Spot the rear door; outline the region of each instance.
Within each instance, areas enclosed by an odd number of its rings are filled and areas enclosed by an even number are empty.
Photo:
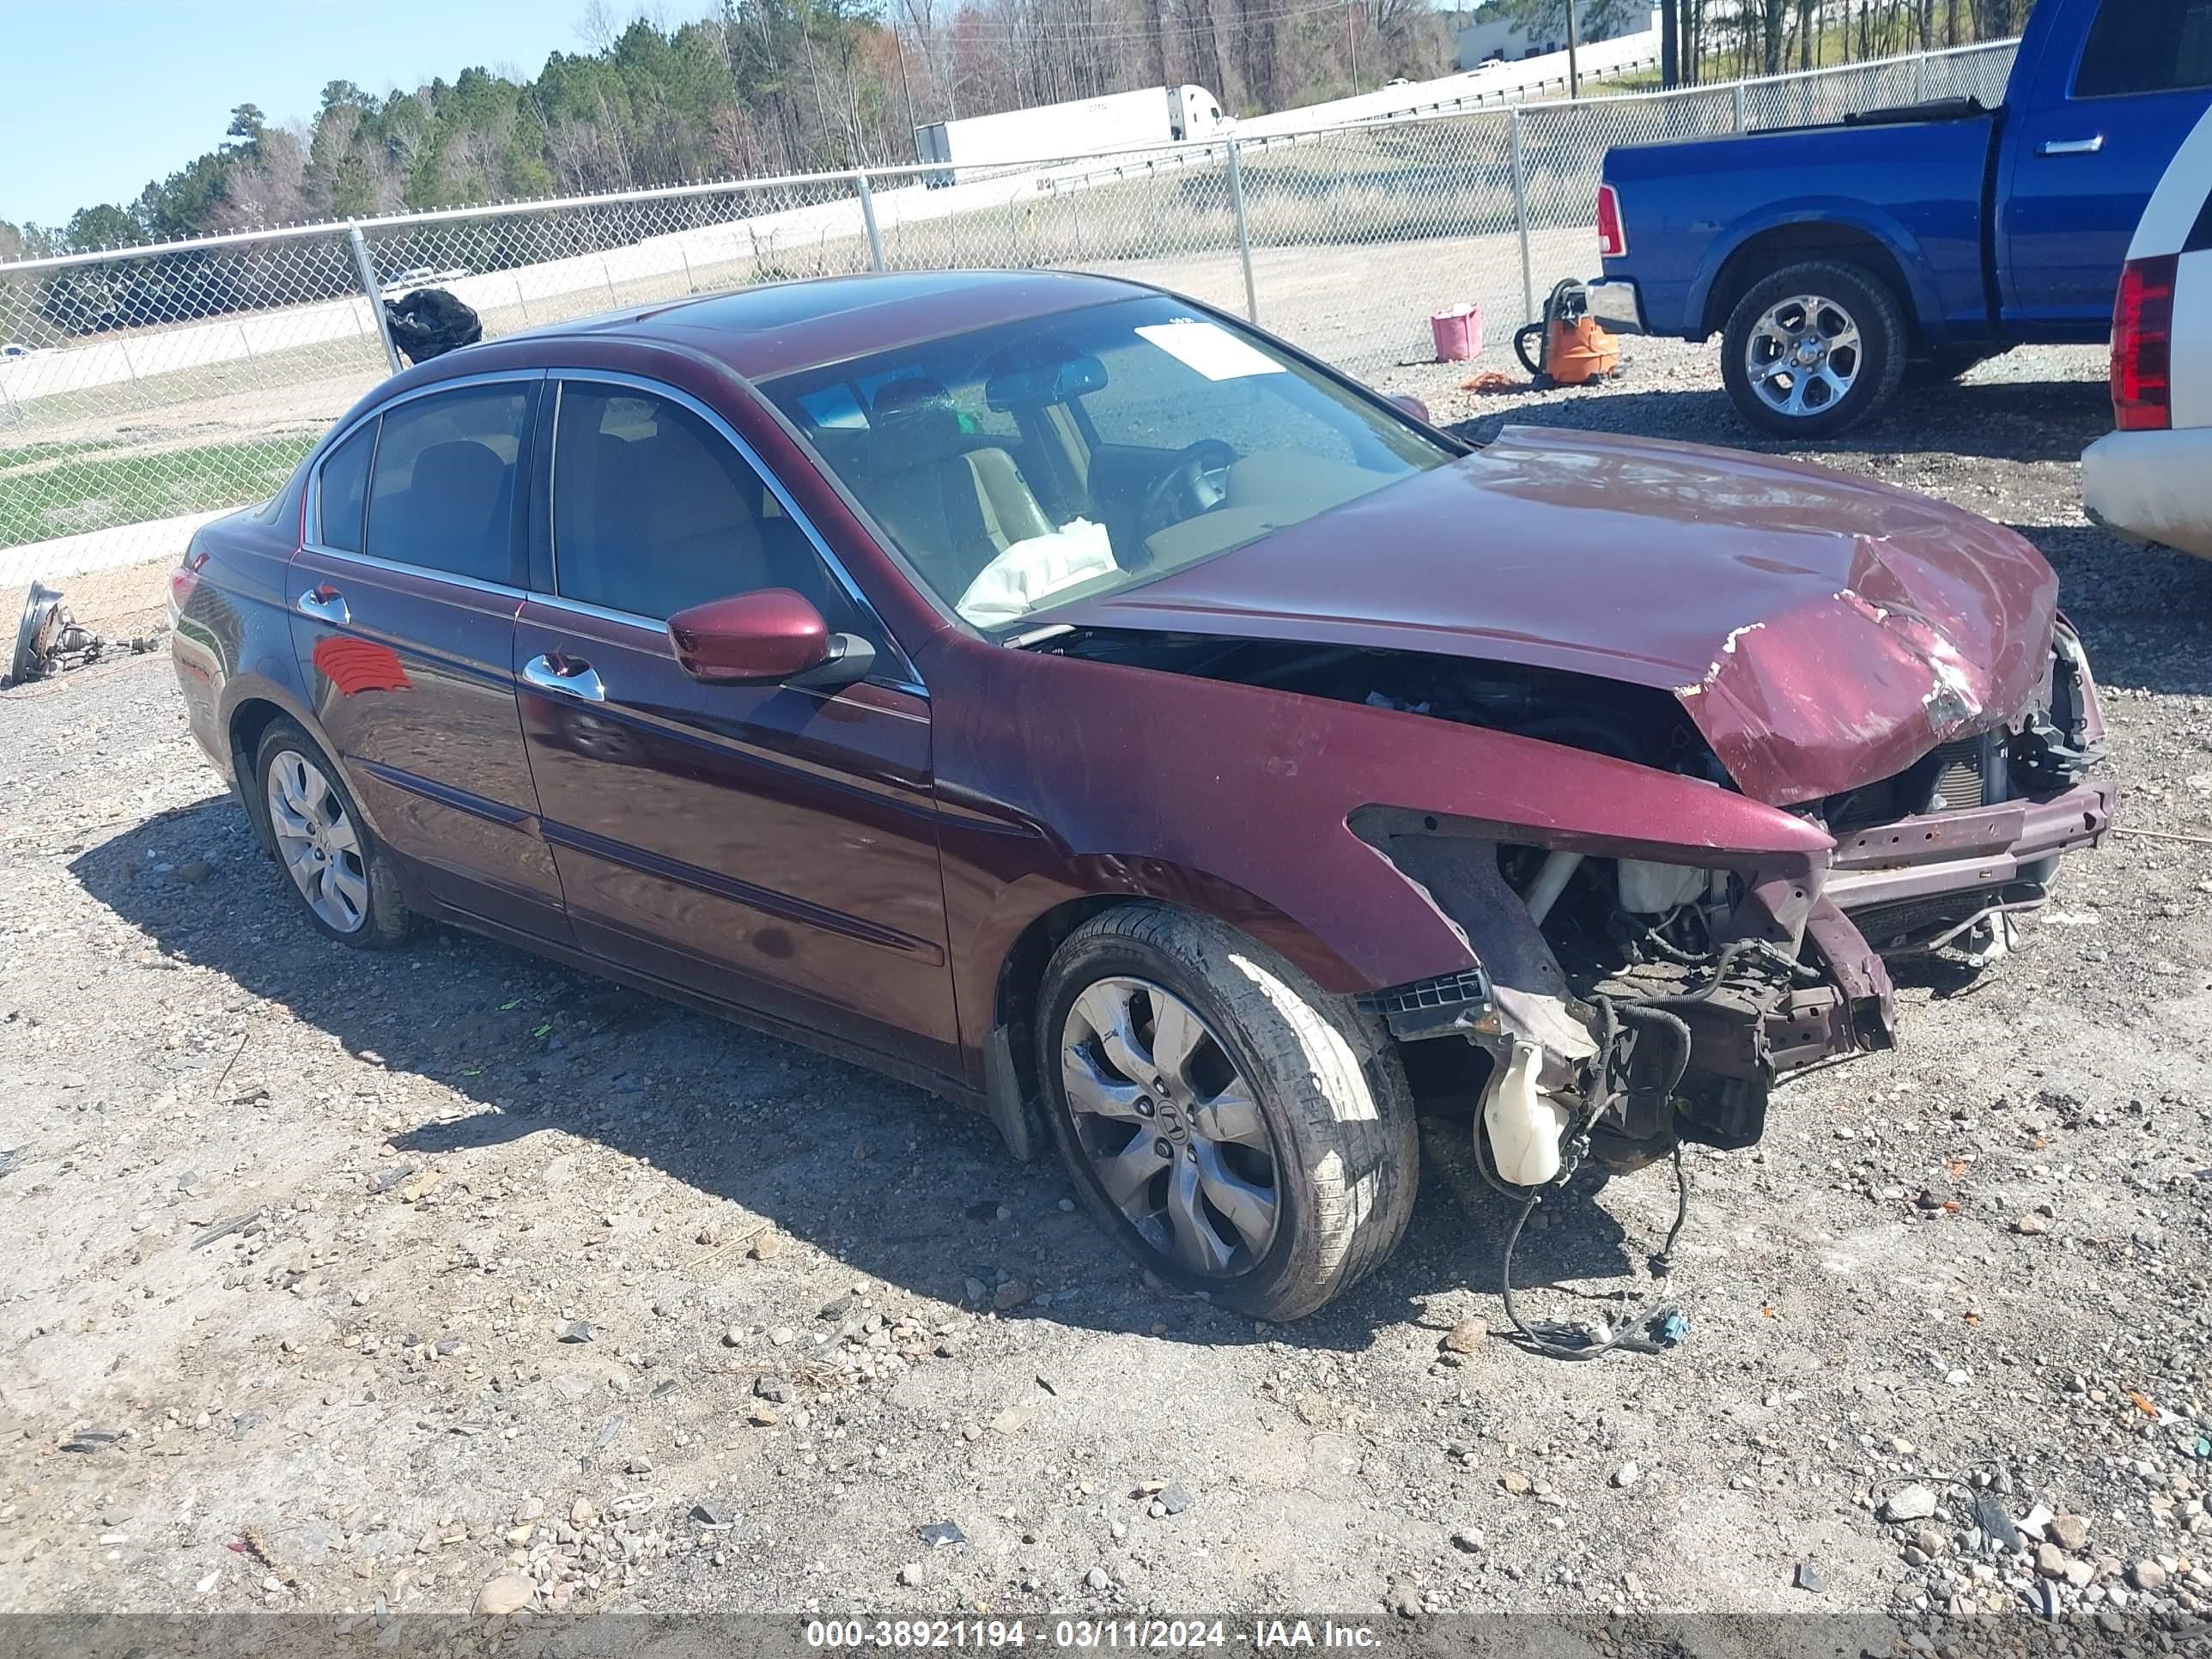
[[[960,1074],[932,790],[930,706],[888,634],[724,420],[693,399],[649,382],[579,374],[560,380],[550,466],[549,559],[520,617],[513,648],[536,787],[579,945],[614,963],[933,1073]],[[678,665],[664,623],[676,610],[759,587],[793,587],[821,609],[834,630],[865,635],[878,650],[878,676],[834,691],[779,685],[702,685]]]
[[[523,599],[523,528],[541,372],[445,383],[389,404],[359,425],[321,461],[308,510],[308,538],[292,565],[292,639],[320,722],[366,814],[423,890],[455,911],[536,936],[566,940],[557,874],[537,827],[537,805],[519,722],[512,665],[515,615]]]
[[[2071,0],[2076,9],[2095,9],[2086,33],[2063,26],[2049,33],[2023,107],[2009,111],[1998,216],[1997,272],[2007,323],[2100,340],[2107,334],[2118,281],[2133,231],[2165,170],[2212,100],[2212,0]]]

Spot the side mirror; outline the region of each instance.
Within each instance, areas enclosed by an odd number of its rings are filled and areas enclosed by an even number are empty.
[[[864,678],[874,662],[873,647],[855,635],[830,633],[821,613],[799,593],[787,588],[770,588],[732,595],[687,609],[668,618],[666,628],[678,662],[690,676],[706,684],[787,684],[827,689]]]
[[[1424,400],[1410,393],[1385,394],[1388,401],[1424,424],[1431,423],[1430,412]]]

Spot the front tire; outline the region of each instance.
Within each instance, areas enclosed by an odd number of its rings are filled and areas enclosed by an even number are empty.
[[[339,776],[338,769],[299,726],[286,718],[272,720],[257,747],[253,775],[258,790],[252,805],[291,891],[314,927],[327,937],[357,949],[392,949],[409,939],[413,918],[402,902],[396,872]]]
[[[1834,435],[1859,422],[1894,394],[1904,374],[1907,333],[1897,299],[1884,282],[1862,267],[1844,262],[1814,261],[1787,267],[1754,283],[1737,303],[1723,333],[1723,380],[1739,413],[1753,427],[1773,436],[1799,440]]]
[[[1214,920],[1150,903],[1130,903],[1096,916],[1062,943],[1044,975],[1036,1024],[1039,1066],[1055,1138],[1087,1207],[1132,1255],[1157,1274],[1254,1317],[1282,1322],[1313,1312],[1375,1269],[1403,1235],[1418,1187],[1419,1148],[1412,1098],[1397,1056],[1375,1017],[1321,988],[1274,952]]]

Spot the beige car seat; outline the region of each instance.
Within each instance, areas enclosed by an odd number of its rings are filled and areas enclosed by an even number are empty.
[[[896,458],[882,475],[872,504],[877,515],[913,563],[945,599],[957,600],[990,561],[1015,543],[1052,533],[1057,527],[1035,497],[1012,453],[995,445],[974,446],[945,386],[933,380],[909,377],[888,382],[877,392],[872,417],[879,453]]]

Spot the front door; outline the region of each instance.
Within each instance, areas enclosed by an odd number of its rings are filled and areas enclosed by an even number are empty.
[[[2212,0],[2101,0],[2076,62],[2039,65],[2027,107],[2009,112],[2005,137],[2007,174],[1999,194],[1998,268],[2007,322],[2050,333],[2066,329],[2084,340],[2102,339],[2109,331],[2118,281],[2136,226],[2167,167],[2212,99]],[[2071,53],[2076,37],[2063,28],[2046,36],[2045,53]]]
[[[870,635],[884,665],[903,665],[894,647],[725,425],[688,398],[636,384],[574,378],[560,386],[553,441],[549,587],[522,607],[513,649],[536,789],[579,944],[613,963],[707,994],[775,1023],[816,1030],[935,1073],[960,1074],[933,801],[929,704],[902,669],[831,693],[776,685],[708,686],[679,668],[663,623],[676,610],[757,587],[794,587],[823,610],[833,629]]]
[[[511,659],[515,614],[521,603],[521,528],[539,375],[473,380],[398,402],[362,424],[320,463],[306,542],[289,569],[292,641],[319,721],[367,816],[417,886],[446,907],[544,938],[567,938],[556,872],[536,827],[537,804],[518,718]]]

